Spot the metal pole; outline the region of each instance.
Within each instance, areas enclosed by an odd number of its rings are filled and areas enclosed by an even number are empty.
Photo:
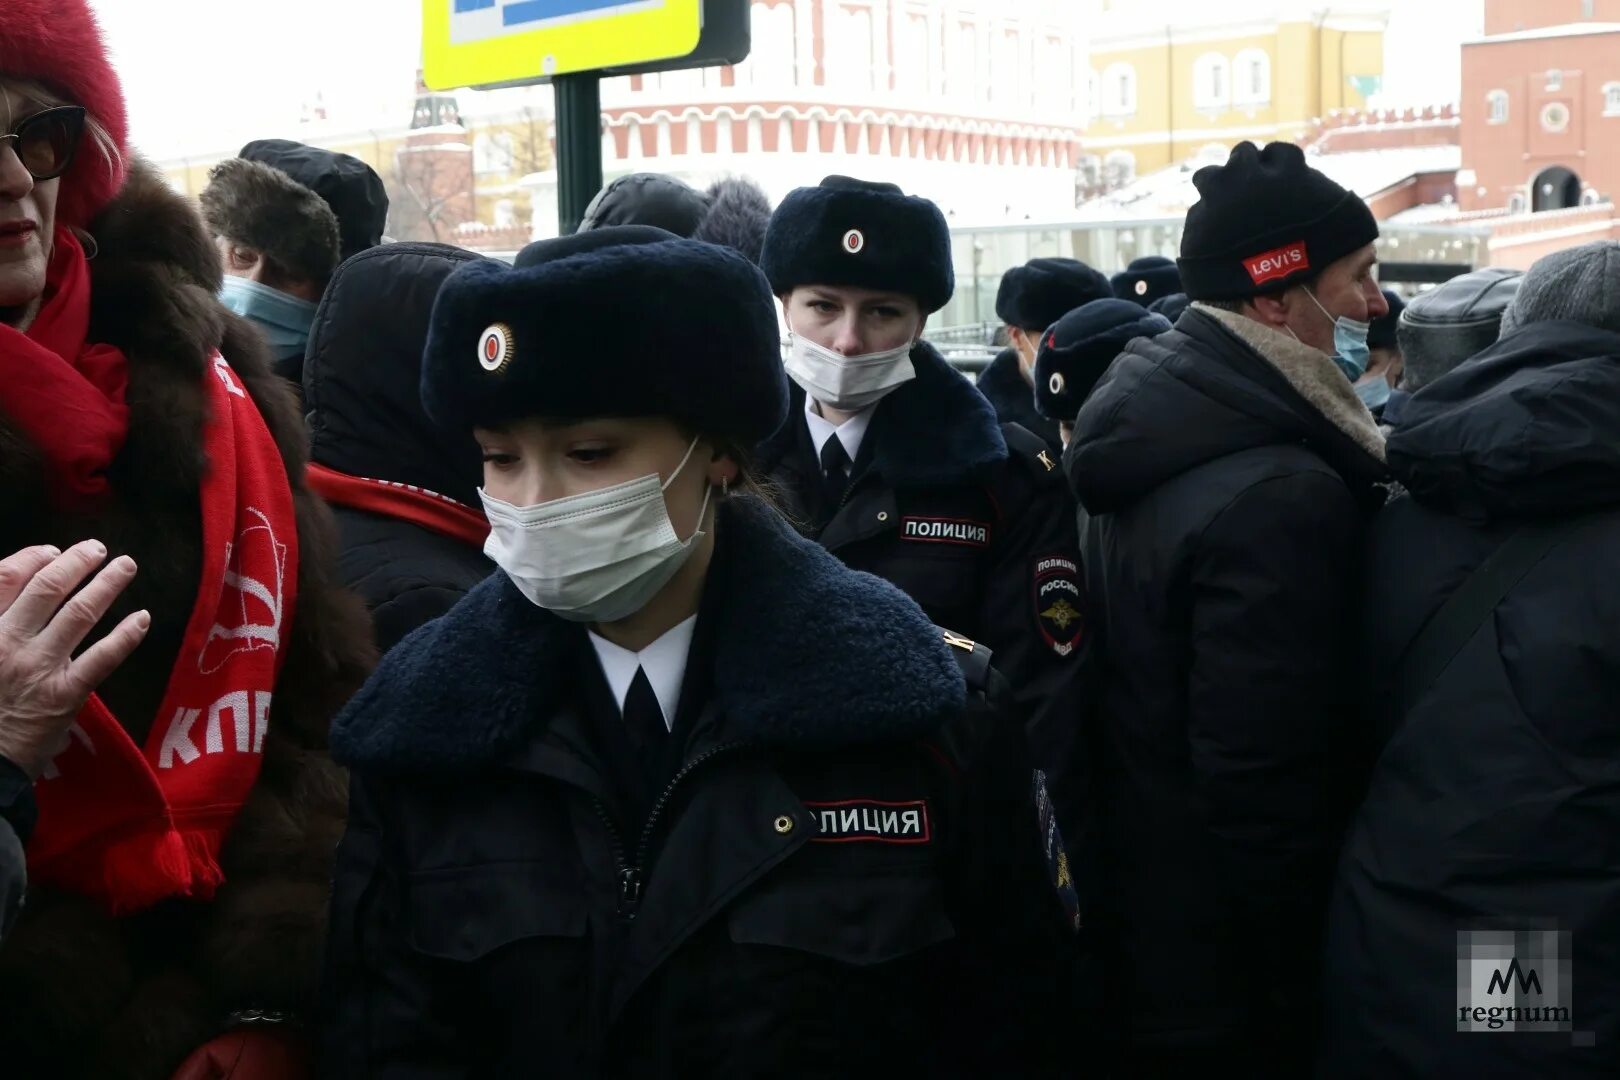
[[[601,142],[600,78],[597,71],[556,76],[553,80],[557,131],[558,212],[560,236],[575,233],[589,203],[603,185]]]

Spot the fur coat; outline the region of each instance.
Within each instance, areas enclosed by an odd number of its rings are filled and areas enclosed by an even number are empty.
[[[120,194],[91,224],[92,340],[120,346],[128,358],[129,438],[110,469],[112,496],[95,513],[78,517],[51,509],[39,453],[0,412],[0,551],[95,538],[137,562],[138,576],[91,639],[143,606],[153,615],[147,639],[100,690],[138,746],[143,743],[164,692],[195,597],[201,562],[199,491],[208,356],[217,346],[252,397],[280,448],[293,489],[299,537],[298,598],[258,780],[220,854],[226,881],[210,904],[172,901],[116,921],[86,899],[38,888],[0,952],[0,1039],[7,1076],[166,1078],[193,1049],[222,1031],[231,1012],[247,1009],[301,1012],[314,995],[329,882],[329,862],[346,816],[346,779],[325,751],[329,720],[363,680],[372,660],[369,624],[362,606],[333,582],[335,536],[328,510],[304,485],[305,437],[292,386],[272,374],[261,337],[215,300],[221,278],[217,251],[196,210],[147,165],[136,161]]]

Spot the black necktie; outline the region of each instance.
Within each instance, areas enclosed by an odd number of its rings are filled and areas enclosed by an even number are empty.
[[[622,711],[628,735],[649,777],[661,778],[669,736],[669,732],[660,703],[644,669],[638,668],[627,692]]]
[[[820,459],[823,475],[823,503],[826,516],[831,517],[841,500],[846,488],[851,460],[839,437],[836,433],[829,436],[821,448]]]

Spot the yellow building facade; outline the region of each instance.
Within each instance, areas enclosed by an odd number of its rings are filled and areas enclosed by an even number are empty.
[[[1337,110],[1364,108],[1382,78],[1387,5],[1275,3],[1264,17],[1222,17],[1217,4],[1156,0],[1099,0],[1091,32],[1088,117],[1084,139],[1088,168],[1099,171],[1102,184],[1111,188],[1134,177],[1243,141],[1289,140],[1308,129],[1312,120]]]

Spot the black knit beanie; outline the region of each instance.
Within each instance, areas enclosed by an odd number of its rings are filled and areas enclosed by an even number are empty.
[[[1201,168],[1193,178],[1201,199],[1188,210],[1178,266],[1186,293],[1194,300],[1241,299],[1277,291],[1315,278],[1333,262],[1377,239],[1378,224],[1362,199],[1306,164],[1304,152],[1292,143],[1273,142],[1261,150],[1248,141],[1234,147],[1227,164]]]

